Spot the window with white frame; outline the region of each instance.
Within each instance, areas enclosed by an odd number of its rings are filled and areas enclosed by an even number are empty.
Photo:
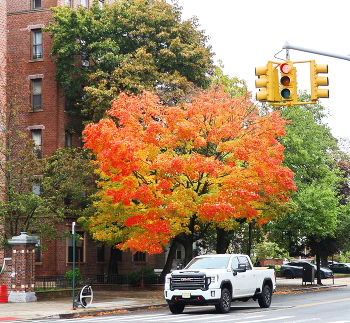
[[[42,59],[43,54],[42,51],[43,46],[42,45],[42,33],[41,29],[36,29],[32,30],[32,59],[36,60],[37,59]]]
[[[34,148],[34,152],[40,160],[42,157],[42,130],[40,129],[33,129],[32,131],[31,129],[32,138],[34,142],[35,146]]]
[[[42,109],[42,79],[40,78],[36,79],[32,79],[31,82],[32,100],[32,108],[34,111],[37,110]]]
[[[71,7],[72,5],[72,1],[70,0],[65,0],[65,5]]]
[[[88,0],[81,0],[81,5],[87,8],[88,6]]]
[[[81,231],[76,231],[75,250],[75,258],[76,262],[85,262],[85,232]],[[73,242],[73,234],[72,236],[68,238],[68,242],[67,245],[68,249],[67,256],[67,262],[73,262],[73,247],[74,249]]]
[[[32,0],[32,9],[38,9],[42,7],[42,1],[40,0]]]

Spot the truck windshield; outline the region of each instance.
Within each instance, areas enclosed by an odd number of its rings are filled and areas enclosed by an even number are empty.
[[[191,261],[185,268],[188,269],[223,269],[227,268],[230,257],[205,257],[203,258],[196,258]]]

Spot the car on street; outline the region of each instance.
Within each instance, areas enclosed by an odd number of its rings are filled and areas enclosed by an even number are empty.
[[[300,261],[298,262],[291,262],[281,265],[281,277],[284,277],[288,279],[298,278],[302,278],[303,276],[304,266],[306,265],[310,265],[314,267],[315,271],[315,278],[317,274],[317,267],[316,265],[309,262],[304,261]],[[333,277],[333,272],[330,268],[321,267],[320,269],[321,275],[321,279],[323,279]]]
[[[334,273],[350,273],[350,263],[332,263],[334,264],[330,264],[329,267]]]

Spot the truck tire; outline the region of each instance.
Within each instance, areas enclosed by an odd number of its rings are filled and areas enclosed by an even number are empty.
[[[169,304],[169,308],[172,313],[175,314],[181,314],[183,311],[185,306],[182,304]]]
[[[232,298],[229,290],[225,288],[223,288],[221,292],[220,303],[216,305],[215,305],[217,313],[227,313],[230,311]]]
[[[269,285],[265,285],[263,288],[261,293],[258,298],[258,302],[260,307],[262,308],[266,308],[270,307],[272,298],[272,293],[271,289]]]

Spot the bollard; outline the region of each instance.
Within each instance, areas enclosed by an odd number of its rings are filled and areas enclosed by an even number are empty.
[[[5,285],[1,285],[0,288],[0,303],[7,303],[8,301],[8,297],[7,286]]]

